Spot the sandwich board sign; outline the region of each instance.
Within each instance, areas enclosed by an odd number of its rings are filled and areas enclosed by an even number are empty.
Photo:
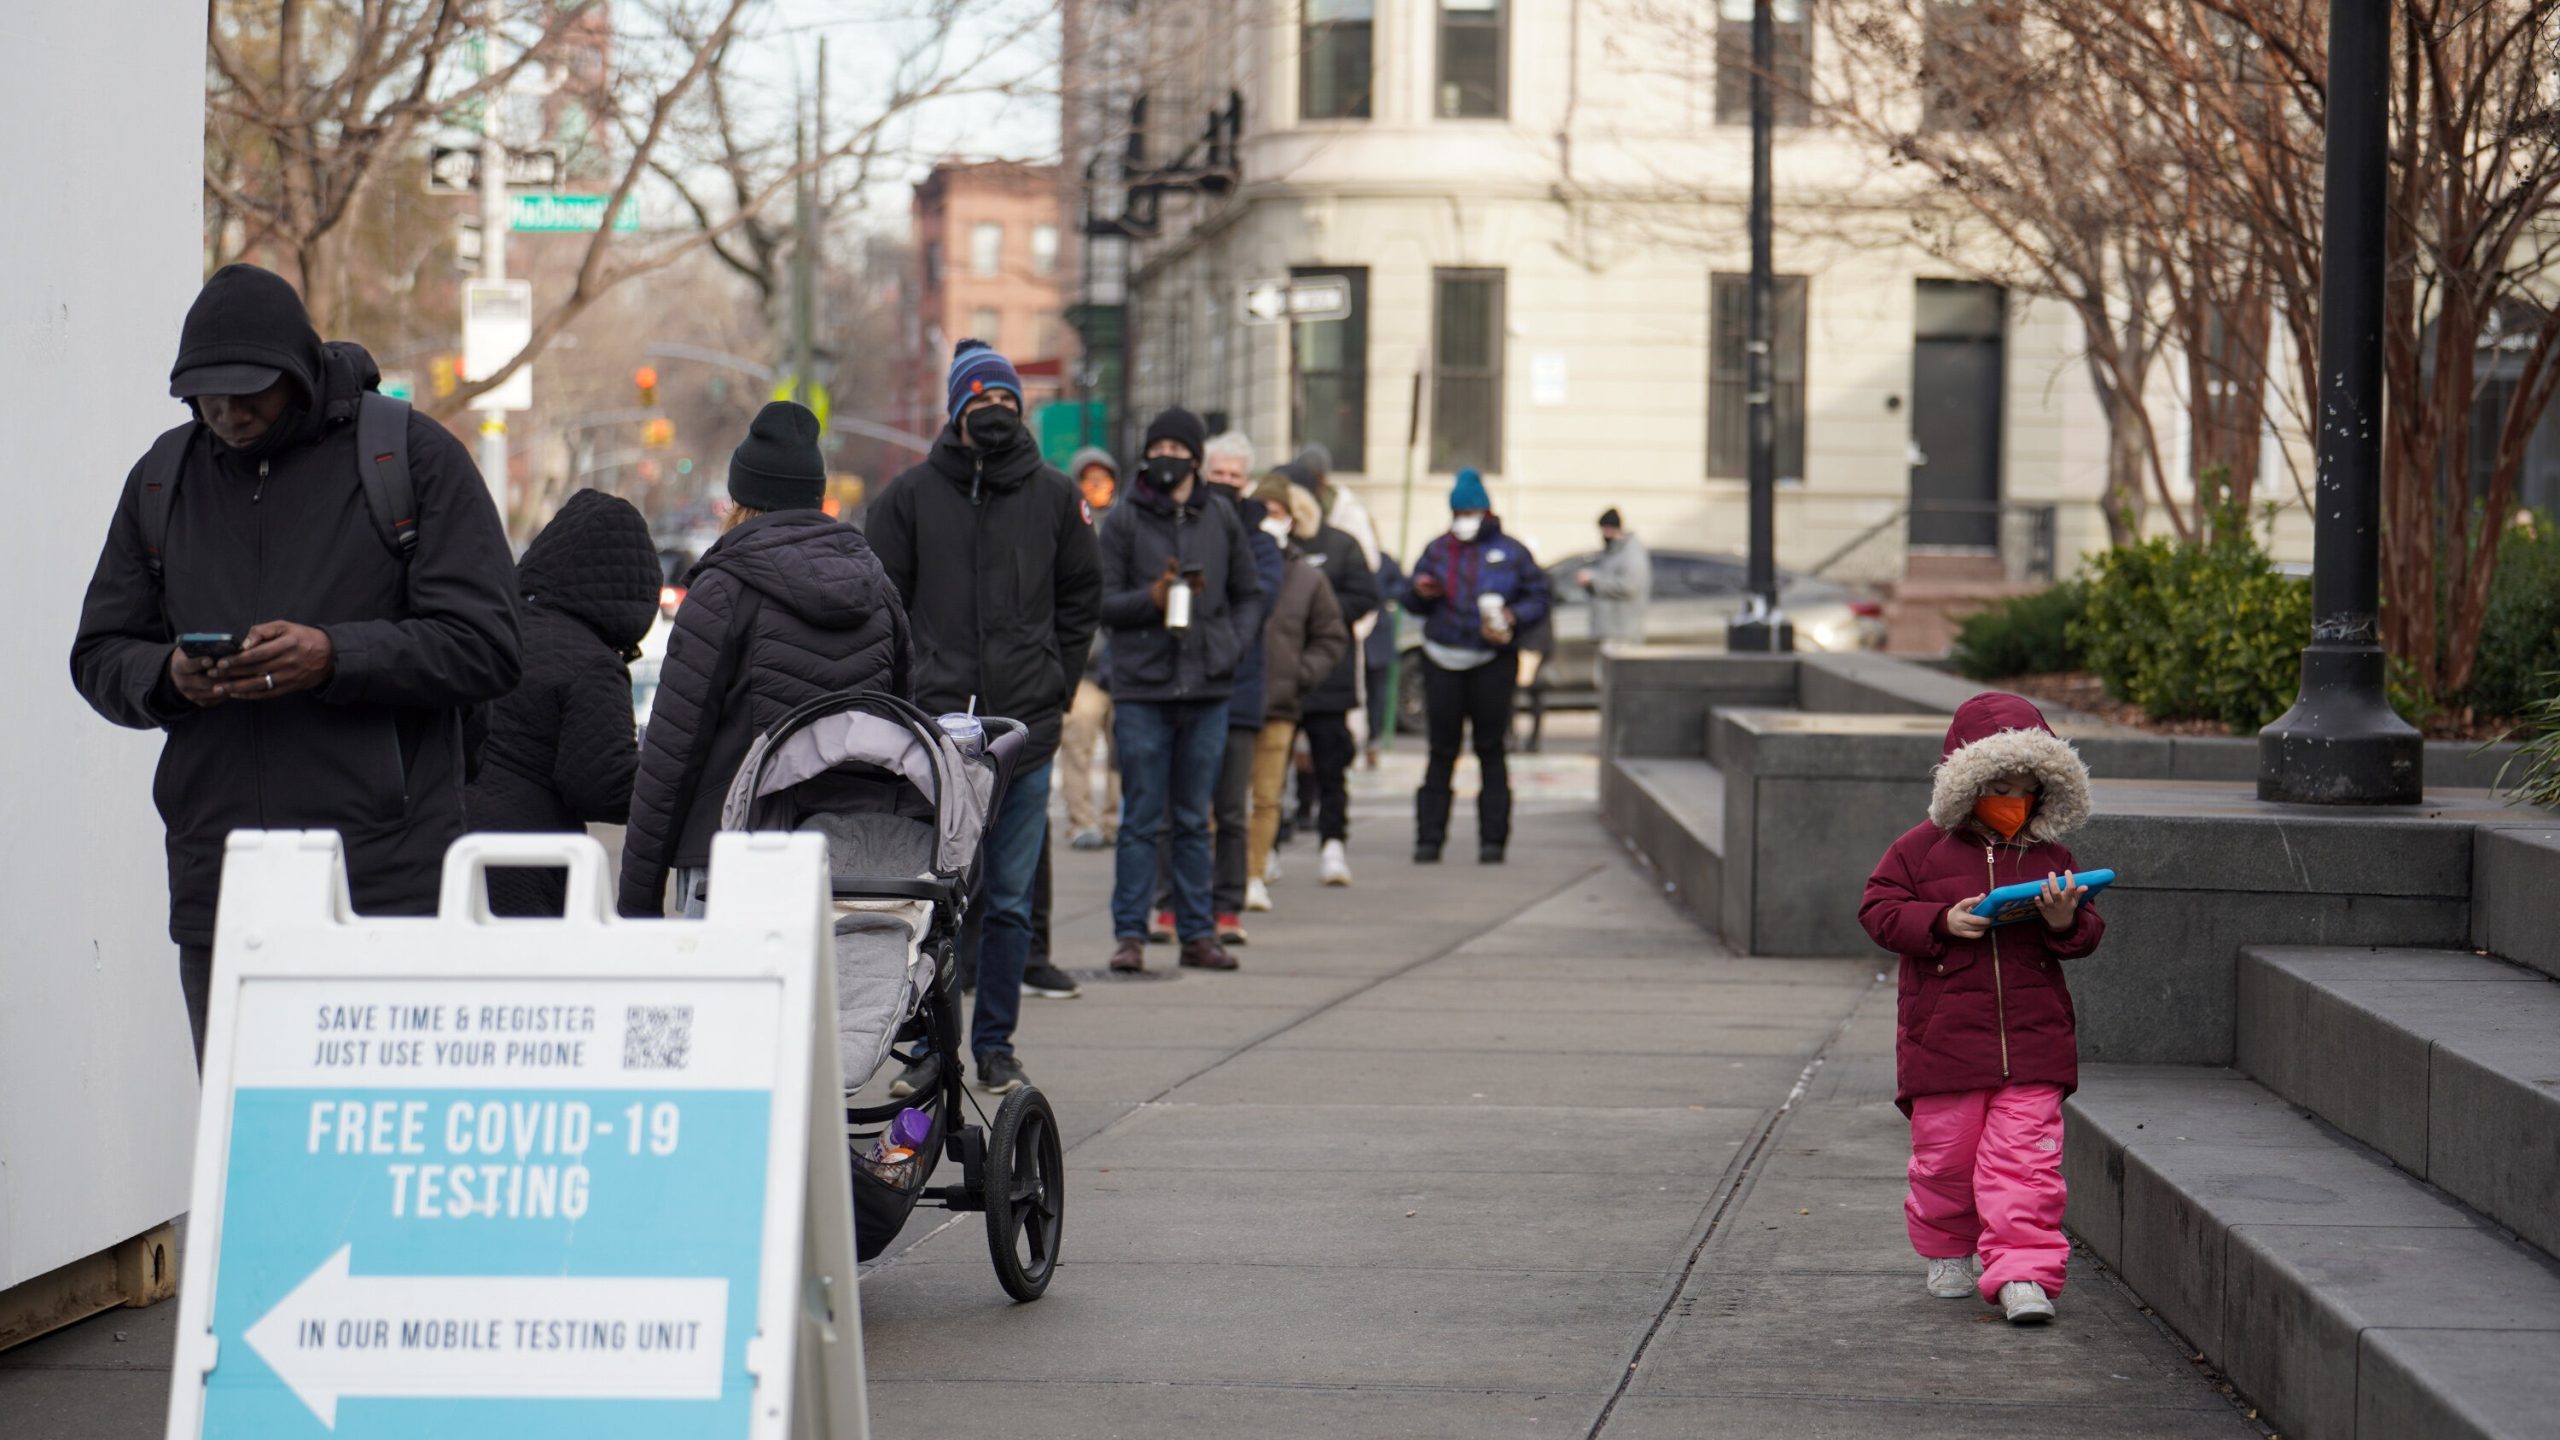
[[[700,920],[623,922],[607,913],[607,857],[588,836],[467,835],[448,853],[437,917],[355,918],[335,832],[238,832],[225,858],[168,1440],[479,1437],[555,1440],[785,1440],[868,1436],[843,1123],[833,1009],[826,843],[817,835],[718,835],[708,913]],[[566,867],[565,918],[492,918],[481,878],[492,864]]]

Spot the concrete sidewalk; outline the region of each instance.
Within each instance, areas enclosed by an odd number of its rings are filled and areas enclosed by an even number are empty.
[[[1938,1436],[2237,1437],[2256,1433],[2116,1287],[2078,1264],[2054,1327],[2014,1331],[1977,1303],[1927,1299],[1898,1214],[1906,1127],[1890,1103],[1892,997],[1869,962],[1731,958],[1671,908],[1596,823],[1587,756],[1531,760],[1510,866],[1409,865],[1411,755],[1360,777],[1354,890],[1320,890],[1309,845],[1292,848],[1277,915],[1254,916],[1242,973],[1087,985],[1084,999],[1027,1002],[1020,1052],[1061,1113],[1071,1176],[1061,1270],[1045,1300],[1016,1307],[994,1283],[981,1218],[924,1212],[862,1283],[875,1432],[885,1440],[961,1437],[1685,1437]],[[139,1440],[162,1433],[174,1306],[110,1313],[0,1356],[0,1435],[10,1440]],[[1057,853],[1059,961],[1089,971],[1106,955],[1108,855]]]
[[[1869,962],[1734,959],[1667,906],[1569,791],[1523,815],[1508,867],[1411,867],[1391,774],[1365,782],[1357,889],[1319,890],[1303,845],[1235,975],[1087,985],[1082,1000],[1030,1003],[1019,1042],[1031,1075],[1061,1103],[1071,1183],[1061,1271],[1045,1300],[1013,1307],[995,1286],[977,1216],[917,1234],[863,1280],[875,1424],[879,1436],[1706,1436],[2238,1436],[2256,1433],[2114,1286],[2079,1266],[2055,1327],[2014,1331],[1980,1304],[1927,1299],[1899,1217],[1906,1126],[1891,1104],[1892,995]],[[1060,854],[1058,941],[1063,964],[1089,970],[1107,950],[1107,856]]]

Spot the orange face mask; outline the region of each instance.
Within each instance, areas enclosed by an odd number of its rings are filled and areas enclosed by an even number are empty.
[[[1986,795],[1977,799],[1973,812],[1976,819],[1997,833],[2005,840],[2014,838],[2029,820],[2034,802],[2031,797]]]

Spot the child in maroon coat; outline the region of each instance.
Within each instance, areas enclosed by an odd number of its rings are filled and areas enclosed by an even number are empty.
[[[1900,955],[1896,1101],[1913,1123],[1906,1220],[1914,1248],[1929,1261],[1927,1289],[1943,1299],[1978,1293],[2018,1324],[2050,1320],[2070,1249],[2062,1231],[2061,1102],[2077,1085],[2075,1014],[2060,962],[2088,955],[2099,945],[2105,923],[2074,878],[2075,862],[2058,838],[2086,820],[2091,808],[2088,771],[2031,702],[2013,695],[1986,692],[1963,703],[1952,720],[1934,776],[1929,819],[1889,847],[1866,885],[1859,918],[1876,943]],[[1990,890],[2027,881],[2044,882],[2036,917],[1994,929],[1970,911]]]

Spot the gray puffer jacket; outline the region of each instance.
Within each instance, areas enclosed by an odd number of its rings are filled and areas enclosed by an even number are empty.
[[[644,741],[623,856],[619,905],[625,916],[662,916],[668,870],[705,864],[727,788],[753,739],[799,705],[822,695],[851,690],[879,690],[905,697],[910,687],[911,645],[907,618],[894,588],[862,533],[815,510],[792,510],[752,518],[721,538],[695,568],[669,644]],[[731,683],[715,696],[711,682],[743,608],[753,612]]]

